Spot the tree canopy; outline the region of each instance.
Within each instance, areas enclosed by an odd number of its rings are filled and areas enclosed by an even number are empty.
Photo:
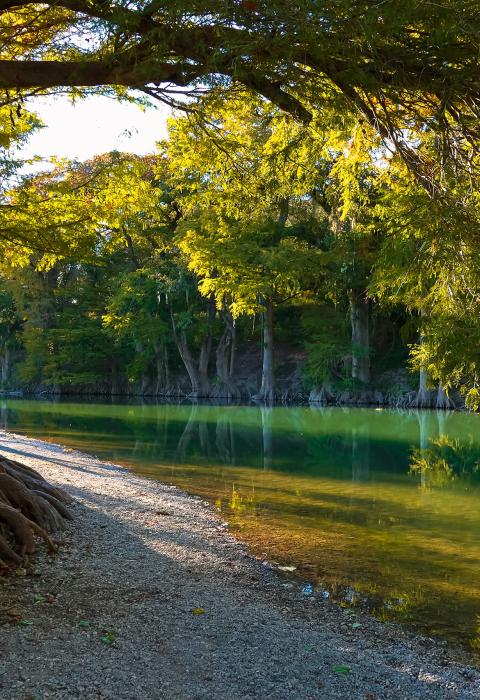
[[[80,313],[82,342],[105,333],[99,347],[111,358],[109,340],[113,340],[124,377],[134,378],[154,370],[166,378],[165,356],[176,347],[196,392],[210,392],[209,365],[214,340],[219,340],[219,377],[234,395],[229,354],[239,336],[250,337],[240,318],[262,318],[263,348],[273,348],[277,319],[297,304],[302,309],[296,321],[309,374],[317,382],[351,379],[362,387],[370,384],[374,346],[383,347],[376,324],[380,313],[383,326],[410,346],[411,364],[444,388],[461,387],[473,407],[479,405],[476,308],[480,294],[478,239],[480,189],[476,38],[478,8],[467,2],[408,2],[295,4],[244,2],[183,4],[68,2],[3,6],[0,86],[5,98],[0,114],[4,176],[0,206],[0,232],[5,269],[32,268],[41,276],[64,327]],[[156,155],[145,159],[125,154],[107,154],[86,163],[56,163],[52,170],[12,182],[16,164],[7,146],[26,138],[38,123],[22,103],[26,96],[67,89],[76,96],[94,89],[132,100],[131,87],[183,107],[170,121],[169,137]],[[70,355],[62,328],[29,322],[40,314],[31,307],[24,328],[25,347],[38,348],[39,336],[65,359]],[[64,360],[51,364],[44,346],[45,366],[52,381],[83,376],[81,368],[63,371]],[[107,269],[115,282],[102,278],[103,298],[88,295]],[[17,288],[18,311],[25,307]]]
[[[478,119],[480,112],[480,82],[479,59],[480,11],[473,0],[440,0],[434,3],[423,0],[390,0],[383,2],[342,0],[285,2],[281,0],[204,0],[194,3],[177,0],[167,3],[150,0],[128,1],[66,0],[39,3],[28,0],[0,0],[1,21],[0,86],[7,102],[27,93],[37,94],[53,89],[115,89],[117,96],[130,87],[171,102],[180,90],[192,95],[220,86],[240,84],[260,94],[305,122],[310,122],[313,110],[323,103],[333,101],[356,108],[384,137],[390,140],[433,192],[439,185],[437,173],[432,171],[432,163],[420,161],[407,132],[421,124],[439,135],[438,150],[459,160],[460,152],[478,141]]]

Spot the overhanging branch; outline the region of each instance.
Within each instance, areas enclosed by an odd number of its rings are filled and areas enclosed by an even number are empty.
[[[114,64],[113,60],[107,61],[96,60],[74,61],[60,61],[0,60],[0,89],[7,89],[16,88],[20,90],[36,88],[47,89],[55,87],[89,87],[107,85],[115,85],[134,88],[140,88],[149,83],[166,83],[171,82],[181,86],[188,86],[195,77],[193,66],[155,62],[154,67],[150,64],[146,66],[141,64],[133,65],[126,65]]]

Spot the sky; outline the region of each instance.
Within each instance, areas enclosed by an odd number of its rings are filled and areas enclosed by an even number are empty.
[[[121,150],[141,154],[151,153],[155,151],[155,143],[166,136],[166,121],[170,109],[158,102],[158,107],[143,111],[136,105],[118,102],[107,97],[91,96],[74,104],[65,96],[52,97],[33,100],[31,107],[39,116],[46,126],[31,136],[27,144],[21,151],[23,157],[28,158],[38,155],[44,158],[52,156],[66,157],[71,159],[86,160],[95,155],[114,150]]]

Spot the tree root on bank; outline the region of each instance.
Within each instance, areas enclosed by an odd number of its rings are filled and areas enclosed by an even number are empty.
[[[7,569],[21,564],[27,556],[35,552],[35,537],[42,539],[50,552],[55,552],[57,548],[48,533],[64,529],[66,520],[73,519],[65,505],[73,501],[64,490],[55,487],[45,480],[40,473],[29,467],[16,461],[0,457],[0,568]]]

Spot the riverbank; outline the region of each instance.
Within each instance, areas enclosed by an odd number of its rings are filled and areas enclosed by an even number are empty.
[[[383,700],[477,698],[480,694],[480,672],[455,662],[445,646],[430,639],[416,638],[396,626],[386,626],[366,615],[350,613],[327,601],[303,594],[299,585],[292,586],[264,564],[249,557],[243,546],[228,534],[217,513],[206,503],[170,486],[136,476],[123,469],[69,449],[8,433],[0,433],[0,453],[38,468],[46,478],[66,489],[77,500],[72,509],[75,519],[63,537],[60,552],[52,561],[40,553],[34,563],[33,576],[11,578],[0,585],[0,697],[4,700],[79,698],[83,700],[190,699],[306,698]]]
[[[172,404],[186,403],[208,405],[251,405],[302,407],[308,406],[321,408],[342,407],[379,408],[405,410],[424,410],[467,411],[464,398],[457,390],[449,397],[443,391],[428,391],[421,393],[411,390],[403,392],[370,390],[362,391],[337,391],[318,389],[304,390],[300,388],[279,392],[271,402],[256,401],[255,392],[241,393],[235,398],[215,392],[206,396],[193,396],[187,389],[183,391],[173,390],[155,394],[148,394],[132,391],[128,393],[104,393],[96,391],[63,392],[57,391],[8,391],[0,392],[0,396],[7,398],[18,398],[55,401],[67,401],[76,399],[92,401],[134,401],[147,403]]]

